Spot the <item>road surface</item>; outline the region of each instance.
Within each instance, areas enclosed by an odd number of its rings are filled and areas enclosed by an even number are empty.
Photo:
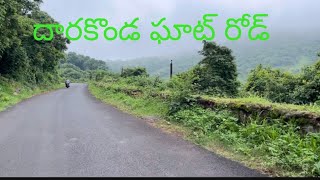
[[[0,176],[121,176],[184,176],[238,176],[262,176],[257,172],[247,168],[235,162],[226,159],[183,140],[181,138],[166,134],[148,124],[144,121],[124,113],[95,99],[89,93],[85,84],[72,84],[70,89],[62,89],[49,93],[37,96],[22,102],[0,113]]]

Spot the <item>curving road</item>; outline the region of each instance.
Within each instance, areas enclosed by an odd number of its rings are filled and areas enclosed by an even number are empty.
[[[262,176],[262,175],[235,162],[228,160],[176,137],[164,133],[141,120],[119,111],[94,99],[89,93],[85,84],[72,84],[70,89],[61,89],[57,91],[37,96],[22,102],[0,113],[0,176],[184,176]]]

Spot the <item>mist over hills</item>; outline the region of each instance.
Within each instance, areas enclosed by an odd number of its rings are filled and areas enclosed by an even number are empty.
[[[317,54],[320,50],[320,38],[313,38],[317,36],[310,35],[306,37],[301,37],[292,35],[285,38],[280,36],[275,36],[269,40],[264,42],[254,42],[246,40],[239,41],[217,42],[221,45],[224,45],[233,50],[233,53],[236,59],[239,75],[239,79],[242,81],[246,79],[248,73],[259,64],[290,71],[296,73],[304,66],[314,63],[317,59]],[[169,55],[137,58],[124,60],[108,60],[107,63],[110,69],[115,72],[120,72],[122,67],[127,67],[142,66],[147,68],[148,73],[154,76],[159,76],[162,78],[169,78],[169,70],[170,60],[173,60],[173,69],[175,74],[187,70],[198,63],[202,57],[197,52],[202,48],[200,45],[199,49],[192,51],[194,52],[189,51],[182,53],[181,52],[174,55]]]

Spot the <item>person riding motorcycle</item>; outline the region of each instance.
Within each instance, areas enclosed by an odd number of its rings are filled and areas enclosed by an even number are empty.
[[[70,86],[70,80],[68,78],[65,82],[66,87],[69,88]]]

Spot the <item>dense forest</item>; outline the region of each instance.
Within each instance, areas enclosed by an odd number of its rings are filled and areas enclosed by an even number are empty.
[[[57,71],[60,59],[64,58],[64,52],[67,48],[68,40],[62,35],[56,33],[54,34],[55,38],[51,41],[36,41],[33,36],[34,27],[32,26],[37,23],[48,24],[56,23],[56,21],[45,12],[41,11],[39,7],[41,0],[6,0],[4,1],[0,1],[0,29],[1,33],[0,40],[0,75],[8,78],[12,78],[18,81],[22,81],[31,84],[54,83],[59,79]],[[50,33],[46,31],[40,31],[38,35]]]
[[[45,12],[41,11],[39,7],[42,2],[41,0],[10,0],[6,1],[0,1],[2,7],[0,11],[0,29],[1,33],[0,40],[0,75],[10,79],[32,85],[51,84],[62,82],[61,76],[64,79],[68,78],[75,81],[84,79],[90,76],[90,72],[98,70],[105,71],[109,69],[104,61],[94,59],[87,56],[83,56],[72,52],[66,54],[67,46],[70,42],[62,35],[55,32],[53,41],[36,41],[33,36],[34,24],[52,24],[57,22]],[[43,34],[48,34],[49,32],[44,30],[39,31],[39,36]]]
[[[105,62],[96,60],[85,56],[78,55],[74,53],[66,54],[67,45],[71,42],[61,34],[57,34],[54,30],[54,39],[51,41],[36,41],[33,36],[34,28],[34,24],[51,24],[58,23],[49,15],[45,12],[40,10],[39,7],[43,0],[0,0],[0,91],[0,110],[6,109],[5,108],[33,95],[62,87],[64,80],[69,79],[73,82],[85,81],[89,79],[95,79],[97,80],[107,73],[107,67]],[[41,29],[37,35],[47,35],[51,32],[45,29]]]

